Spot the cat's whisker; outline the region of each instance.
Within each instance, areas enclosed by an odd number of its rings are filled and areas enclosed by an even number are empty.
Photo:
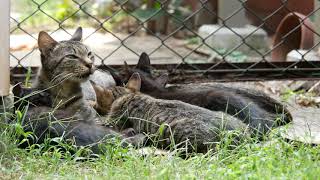
[[[66,74],[58,74],[60,75],[53,77],[55,78],[50,81],[55,85],[61,84],[65,82],[65,81],[70,79],[76,76],[75,75],[74,73],[70,73]]]
[[[55,139],[57,138],[59,142],[65,139],[72,140],[74,146],[92,146],[91,148],[94,153],[101,152],[97,145],[110,139],[117,138],[123,141],[120,145],[124,147],[128,144],[137,144],[141,137],[137,137],[137,140],[127,140],[124,135],[110,127],[103,126],[96,123],[98,117],[96,111],[86,102],[90,99],[85,99],[81,85],[93,72],[93,64],[94,58],[90,49],[80,41],[82,37],[82,30],[79,26],[71,40],[56,42],[48,33],[41,31],[38,38],[38,45],[41,55],[41,59],[42,67],[39,72],[34,88],[36,90],[46,91],[50,94],[47,98],[51,100],[50,104],[40,102],[39,104],[35,103],[34,107],[30,107],[23,118],[29,122],[21,122],[25,125],[24,130],[33,132],[36,138],[35,143],[40,143],[45,141],[45,136],[48,134]],[[107,77],[107,83],[111,85],[116,84],[110,75],[106,73],[101,76],[103,78]],[[38,93],[34,91],[24,97],[29,100],[33,96]],[[88,93],[94,93],[92,89]],[[101,82],[105,84],[106,80]]]

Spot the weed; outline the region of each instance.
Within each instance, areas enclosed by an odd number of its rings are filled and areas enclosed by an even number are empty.
[[[288,89],[281,94],[281,98],[283,101],[287,101],[293,96],[305,93],[305,92],[304,90],[294,91],[290,89]]]
[[[28,67],[27,74],[26,72],[25,85],[23,86],[27,87],[31,87],[31,81],[30,81],[32,77],[32,71],[31,67]]]
[[[230,147],[232,140],[242,133],[237,131],[231,132],[222,132],[222,141],[218,142],[215,151],[211,151],[205,154],[193,154],[187,157],[186,159],[179,157],[179,153],[169,153],[168,155],[156,156],[152,155],[148,156],[141,156],[134,152],[133,148],[123,148],[117,143],[111,143],[101,144],[101,148],[105,150],[103,154],[95,155],[86,147],[76,147],[72,141],[65,141],[62,137],[48,138],[41,144],[32,144],[25,149],[17,148],[21,141],[28,141],[28,137],[32,136],[31,132],[24,132],[22,125],[27,108],[23,108],[13,113],[14,120],[9,124],[4,122],[0,122],[0,179],[76,179],[80,178],[85,179],[184,179],[293,179],[320,179],[320,147],[296,142],[289,142],[281,138],[276,131],[264,137],[265,142],[257,141],[257,139],[249,137],[243,139],[235,146]],[[166,124],[159,126],[159,136],[163,133]]]

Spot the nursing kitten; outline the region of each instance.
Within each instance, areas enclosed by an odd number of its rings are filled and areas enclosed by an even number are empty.
[[[207,152],[209,148],[214,148],[216,143],[220,142],[221,131],[225,131],[238,130],[245,134],[249,132],[246,129],[246,125],[236,118],[221,112],[212,111],[196,106],[179,101],[173,100],[165,100],[157,99],[139,92],[141,83],[140,77],[138,73],[134,73],[127,83],[126,87],[119,87],[103,88],[92,83],[98,97],[103,97],[104,100],[95,102],[97,107],[105,113],[108,113],[107,122],[114,122],[117,127],[122,128],[132,127],[135,131],[140,133],[143,132],[149,135],[156,135],[152,139],[157,141],[157,145],[163,148],[167,148],[171,145],[178,145],[178,147],[187,147],[188,152]],[[163,126],[163,131],[159,132],[160,126]]]
[[[166,87],[166,84],[168,80],[168,75],[164,74],[157,78],[154,78],[151,74],[151,70],[150,59],[146,53],[142,53],[136,68],[130,68],[125,64],[124,70],[120,74],[120,76],[115,76],[118,80],[121,79],[124,81],[128,80],[133,73],[138,72],[142,80],[141,92],[152,96],[156,98],[174,100],[178,100],[215,111],[222,111],[235,116],[240,119],[255,131],[262,134],[268,132],[271,128],[287,124],[293,120],[288,110],[280,103],[262,92],[250,89],[238,88],[220,85],[179,85],[173,85]]]

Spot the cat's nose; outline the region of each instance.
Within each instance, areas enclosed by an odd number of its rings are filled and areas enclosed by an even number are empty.
[[[90,69],[93,67],[93,61],[89,60],[91,59],[85,58],[84,61],[84,65]]]
[[[93,74],[95,72],[96,68],[97,67],[93,66],[90,68],[90,73]]]
[[[84,65],[90,69],[93,67],[93,63],[91,62],[89,62]]]

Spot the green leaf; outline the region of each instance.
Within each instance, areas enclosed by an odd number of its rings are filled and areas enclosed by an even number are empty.
[[[18,122],[21,123],[22,118],[23,116],[20,110],[16,110],[16,114]]]
[[[159,135],[162,136],[163,135],[166,124],[161,124],[159,128]]]
[[[159,18],[164,15],[163,11],[156,8],[151,8],[147,9],[138,9],[131,13],[131,15],[135,16],[137,18],[141,21],[144,22],[148,20],[154,20]]]

